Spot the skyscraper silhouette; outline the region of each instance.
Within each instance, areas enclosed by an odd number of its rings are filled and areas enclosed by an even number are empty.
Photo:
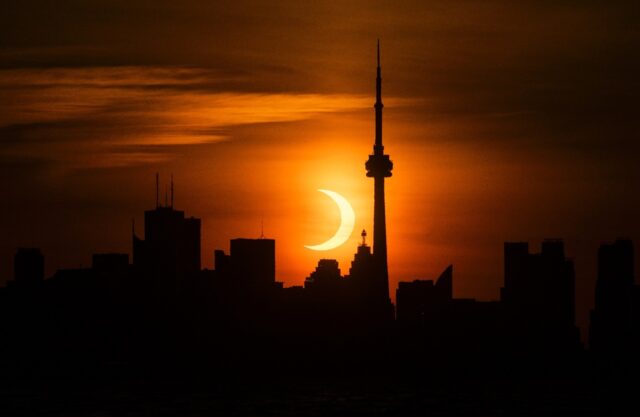
[[[171,204],[165,196],[165,206],[160,205],[159,194],[158,178],[156,175],[156,209],[145,211],[144,222],[144,239],[138,238],[132,230],[133,250],[133,265],[136,272],[151,278],[155,285],[161,286],[170,291],[186,282],[185,278],[199,273],[201,269],[201,222],[199,218],[191,217],[185,217],[184,211],[174,209],[173,202],[173,181],[171,181]]]
[[[410,323],[414,325],[421,325],[426,320],[432,320],[453,301],[452,280],[453,282],[453,266],[450,264],[435,282],[432,280],[415,280],[412,282],[400,282],[396,291],[397,319],[400,323],[405,324]]]
[[[573,261],[565,257],[564,242],[557,239],[548,239],[542,242],[540,254],[529,253],[528,242],[505,242],[504,247],[504,286],[501,290],[501,299],[505,310],[509,339],[513,342],[512,351],[525,350],[542,354],[553,352],[560,353],[574,352],[579,346],[579,333],[575,323],[575,275]]]
[[[373,149],[373,154],[369,158],[365,165],[367,172],[367,177],[374,177],[374,227],[373,250],[374,261],[376,266],[375,281],[375,286],[381,297],[381,301],[389,304],[388,274],[387,255],[384,183],[386,177],[391,177],[393,165],[388,155],[384,154],[384,147],[382,143],[382,113],[383,105],[381,95],[381,82],[380,49],[378,40],[377,53],[376,102],[374,106],[375,110],[375,143]]]
[[[271,239],[255,239],[237,238],[230,241],[230,265],[233,278],[239,284],[267,287],[275,285],[275,240]]]
[[[631,352],[632,347],[631,343],[633,322],[634,266],[634,252],[633,243],[629,240],[619,240],[610,244],[603,244],[598,250],[598,275],[596,285],[594,309],[591,314],[590,333],[590,348],[605,359],[617,359]]]
[[[375,273],[375,267],[373,255],[372,255],[370,246],[366,245],[366,238],[367,234],[364,229],[361,234],[362,238],[362,243],[358,247],[350,268],[348,278],[351,281],[351,285],[357,289],[357,292],[366,296],[370,286],[369,281]]]

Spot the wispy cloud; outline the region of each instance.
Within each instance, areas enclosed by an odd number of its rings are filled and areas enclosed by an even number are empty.
[[[349,111],[370,107],[371,97],[343,94],[258,93],[222,91],[215,84],[229,82],[223,77],[205,69],[177,67],[100,67],[87,68],[16,69],[0,71],[0,90],[6,99],[0,102],[0,153],[6,156],[37,157],[60,162],[69,167],[107,167],[154,162],[171,157],[168,147],[213,143],[231,138],[231,129],[241,125],[290,122],[307,119],[323,113]]]

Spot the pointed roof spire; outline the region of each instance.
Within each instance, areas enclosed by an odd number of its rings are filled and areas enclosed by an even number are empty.
[[[377,43],[377,63],[378,69],[380,66],[380,41],[378,38]]]

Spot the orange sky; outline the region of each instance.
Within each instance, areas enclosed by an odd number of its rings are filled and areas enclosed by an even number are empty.
[[[371,231],[373,183],[365,176],[364,163],[372,149],[376,38],[382,38],[384,142],[396,167],[387,183],[388,246],[392,292],[398,280],[435,277],[453,262],[455,296],[496,299],[502,280],[502,243],[507,240],[530,240],[534,251],[543,237],[565,237],[568,254],[576,260],[579,319],[584,322],[593,291],[596,250],[601,241],[640,235],[638,94],[640,90],[636,4],[621,2],[427,2],[411,1],[281,2],[237,1],[230,5],[200,1],[166,2],[112,1],[51,3],[37,0],[8,5],[0,16],[0,191],[5,201],[0,214],[0,283],[11,275],[11,257],[17,246],[42,246],[49,274],[59,267],[88,266],[92,252],[130,251],[130,223],[134,216],[140,234],[144,210],[154,207],[154,172],[166,180],[172,172],[176,181],[176,207],[203,219],[203,265],[211,268],[213,249],[226,248],[231,237],[259,237],[262,218],[266,235],[277,239],[277,277],[288,285],[301,284],[321,257],[337,258],[345,274],[364,228]],[[352,202],[356,215],[356,230],[345,246],[322,254],[303,248],[332,236],[338,224],[337,207],[316,189],[336,190]]]

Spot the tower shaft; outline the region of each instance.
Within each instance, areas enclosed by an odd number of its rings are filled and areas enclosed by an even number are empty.
[[[381,274],[380,279],[388,297],[388,274],[387,253],[386,230],[385,189],[385,184],[384,177],[374,177],[374,231],[373,254],[376,261],[377,267]]]

